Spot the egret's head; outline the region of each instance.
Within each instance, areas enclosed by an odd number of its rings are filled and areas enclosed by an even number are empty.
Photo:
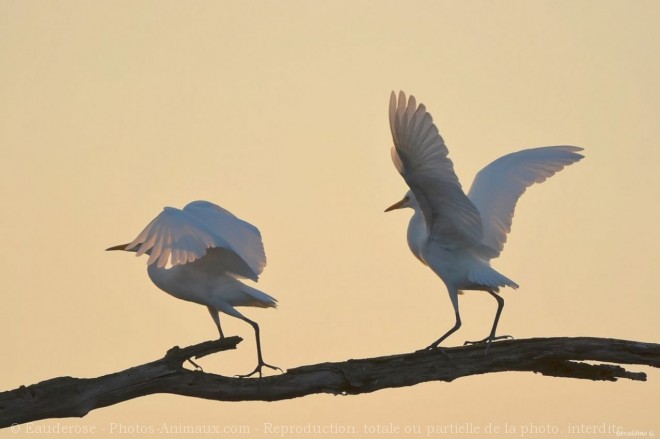
[[[414,209],[417,204],[416,200],[411,190],[409,190],[401,200],[386,209],[385,212],[388,212],[396,209],[407,208],[412,208]]]

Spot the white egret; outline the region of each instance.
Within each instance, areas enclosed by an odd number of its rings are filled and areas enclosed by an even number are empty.
[[[265,293],[243,283],[238,279],[247,278],[256,282],[266,264],[266,258],[260,232],[256,227],[238,218],[228,211],[208,201],[193,201],[181,209],[167,207],[145,227],[143,231],[130,243],[111,247],[106,250],[120,250],[136,252],[138,256],[149,254],[147,271],[150,278],[157,287],[174,297],[207,306],[221,337],[225,338],[220,323],[219,311],[240,319],[250,324],[255,330],[258,364],[254,371],[242,377],[260,373],[263,366],[279,369],[264,362],[262,358],[259,325],[239,312],[235,307],[248,306],[267,308],[276,306],[277,300]]]
[[[426,349],[434,349],[461,326],[458,295],[462,290],[484,290],[496,299],[498,306],[490,335],[479,341],[465,344],[487,343],[486,353],[493,340],[504,338],[494,336],[505,301],[498,295],[500,287],[518,288],[517,284],[491,267],[490,260],[500,255],[510,229],[517,200],[531,184],[542,182],[565,167],[584,157],[576,152],[583,149],[575,146],[553,146],[528,149],[506,155],[492,162],[478,173],[467,195],[463,191],[448,155],[448,150],[431,117],[423,104],[417,105],[413,95],[407,101],[404,93],[400,92],[398,98],[392,91],[389,110],[390,126],[394,143],[391,152],[394,164],[410,189],[402,200],[391,206],[386,211],[407,207],[414,209],[407,231],[408,245],[413,254],[433,271],[446,285],[455,313],[455,325]]]

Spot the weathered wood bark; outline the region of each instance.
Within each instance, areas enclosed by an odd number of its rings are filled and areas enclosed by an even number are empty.
[[[222,340],[211,341],[181,349],[174,347],[162,359],[112,374],[90,379],[59,377],[36,384],[0,393],[0,428],[37,419],[85,416],[89,411],[141,396],[157,393],[167,393],[225,401],[241,401],[252,400],[277,401],[318,393],[341,394],[355,394],[372,392],[381,389],[408,386],[428,381],[452,381],[463,376],[506,371],[528,371],[550,376],[613,381],[622,378],[645,381],[647,375],[642,372],[631,372],[618,365],[585,363],[584,361],[625,364],[634,364],[660,367],[660,344],[631,341],[582,337],[576,338],[544,338],[503,341],[494,343],[486,357],[483,346],[447,348],[445,352],[437,351],[394,355],[382,357],[312,365],[289,369],[286,373],[262,378],[241,378],[227,377],[183,368],[183,363],[191,357],[198,358],[221,350],[234,349],[241,339],[237,337],[229,337]]]

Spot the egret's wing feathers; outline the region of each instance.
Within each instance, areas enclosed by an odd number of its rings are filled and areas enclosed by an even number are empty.
[[[578,153],[582,148],[571,146],[551,146],[524,150],[506,155],[490,163],[477,174],[468,194],[469,198],[480,212],[483,225],[483,244],[489,257],[497,257],[501,253],[511,228],[515,207],[518,200],[528,187],[535,183],[541,183],[565,167],[585,157]]]
[[[256,280],[266,264],[266,259],[261,236],[257,228],[246,222],[241,220],[223,208],[206,201],[195,201],[185,206],[183,210],[167,207],[147,225],[137,238],[127,245],[126,250],[136,249],[138,255],[149,254],[148,264],[155,264],[159,267],[172,266],[194,262],[201,269],[216,273],[228,272],[240,277]]]
[[[221,247],[213,247],[207,249],[205,256],[187,264],[194,269],[214,275],[225,273],[230,273],[236,277],[241,278],[246,278],[257,281],[258,277],[247,263],[237,254],[232,250]]]
[[[127,245],[126,250],[137,249],[137,256],[147,253],[149,255],[148,264],[156,263],[158,267],[165,267],[170,261],[174,265],[191,262],[205,255],[207,248],[217,246],[217,239],[199,220],[178,209],[166,207],[157,217],[153,219],[135,239]]]
[[[448,243],[459,242],[480,245],[482,238],[482,226],[479,212],[465,194],[454,171],[452,162],[448,157],[448,150],[431,117],[423,104],[418,105],[412,95],[406,103],[405,93],[400,92],[397,103],[396,93],[392,92],[389,112],[390,124],[394,145],[392,156],[394,164],[412,191],[420,206],[432,239],[438,239]]]
[[[223,247],[231,250],[242,259],[251,272],[250,276],[244,269],[234,273],[240,276],[256,280],[266,265],[266,257],[261,235],[256,227],[240,219],[221,207],[206,201],[194,201],[185,206],[183,210],[197,219],[213,232],[220,243],[217,247]]]

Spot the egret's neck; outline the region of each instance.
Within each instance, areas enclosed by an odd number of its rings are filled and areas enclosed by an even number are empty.
[[[407,239],[410,250],[419,260],[426,264],[422,256],[422,251],[428,239],[428,235],[429,235],[424,217],[419,206],[413,206],[414,213],[409,223],[407,233]]]

